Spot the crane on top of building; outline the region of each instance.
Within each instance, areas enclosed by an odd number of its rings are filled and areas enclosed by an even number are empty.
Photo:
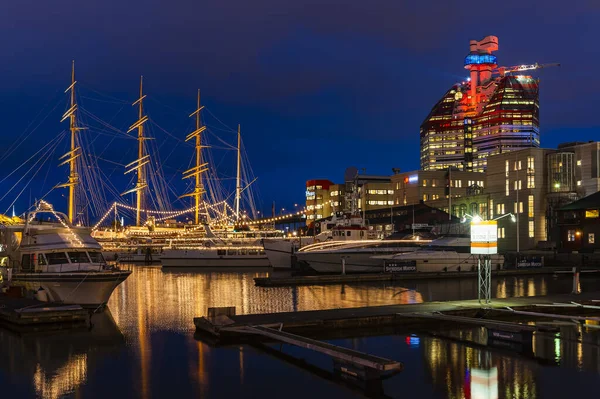
[[[524,65],[520,65],[509,67],[499,67],[493,72],[497,72],[502,77],[508,74],[516,72],[520,72],[529,70],[533,70],[551,67],[556,67],[560,66],[560,63],[552,63],[540,64],[536,63],[534,64]]]

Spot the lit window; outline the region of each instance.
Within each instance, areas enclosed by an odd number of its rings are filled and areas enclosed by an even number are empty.
[[[529,195],[528,198],[528,217],[533,218],[534,216],[534,197],[533,195]]]
[[[492,199],[490,199],[489,203],[489,207],[490,213],[489,218],[492,219],[494,218],[494,203]]]
[[[577,160],[576,164],[578,165],[576,166],[581,166],[582,162],[581,160]],[[593,234],[592,235],[593,237]]]
[[[427,179],[423,179],[422,183],[423,187],[426,187],[427,185]]]
[[[580,180],[577,181],[577,186],[581,186],[582,185],[582,181]]]
[[[600,215],[599,210],[597,209],[593,209],[589,210],[586,210],[585,214],[585,218],[598,218]]]
[[[427,201],[428,199],[428,195],[427,194],[423,194],[423,201]]]
[[[498,228],[498,235],[497,233],[498,238],[505,238],[505,229],[503,226],[502,228]]]
[[[527,176],[527,188],[535,188],[535,176],[531,175]]]
[[[588,243],[590,244],[594,244],[595,242],[595,233],[589,233],[588,236]]]
[[[510,195],[510,186],[509,181],[510,180],[506,179],[505,184],[505,195],[508,196]]]
[[[575,240],[575,230],[568,230],[567,239],[567,241],[572,242],[576,241]]]
[[[507,159],[505,162],[505,176],[508,177],[509,175],[509,162]]]
[[[535,221],[531,220],[529,222],[529,238],[534,238],[535,236],[535,229],[534,222]]]
[[[534,157],[533,156],[529,156],[527,159],[527,172],[530,173],[534,173],[535,169]]]

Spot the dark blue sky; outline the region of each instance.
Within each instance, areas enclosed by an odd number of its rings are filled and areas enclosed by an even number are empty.
[[[565,140],[597,140],[600,48],[596,42],[600,34],[600,3],[593,0],[576,0],[566,3],[554,0],[469,3],[448,1],[267,0],[177,1],[138,0],[93,2],[20,0],[3,5],[0,14],[0,113],[3,128],[0,143],[5,148],[24,131],[31,120],[49,102],[53,107],[69,82],[70,59],[76,59],[82,107],[123,130],[137,118],[134,110],[120,103],[136,99],[139,75],[144,74],[150,117],[176,137],[184,137],[192,127],[186,116],[194,109],[196,88],[201,88],[206,107],[229,127],[241,124],[245,146],[257,180],[256,186],[265,211],[274,199],[280,208],[304,200],[304,181],[311,178],[342,179],[345,167],[352,165],[377,174],[390,174],[392,166],[407,170],[419,168],[419,125],[432,106],[452,84],[468,76],[462,66],[470,40],[492,34],[499,37],[498,61],[504,66],[537,62],[560,62],[563,66],[534,73],[541,78],[541,144],[549,148]],[[26,141],[27,146],[0,164],[2,177],[67,125],[57,122],[64,109],[63,103]],[[169,155],[166,174],[186,169],[192,150],[154,129],[163,159]],[[116,162],[133,160],[132,140],[119,139],[104,156]],[[46,179],[61,181],[66,171],[53,166]],[[226,175],[233,173],[233,160],[223,160]],[[213,130],[233,144],[235,134]],[[97,150],[111,138],[101,136],[95,140]],[[113,183],[121,189],[128,183],[120,177]],[[12,201],[0,200],[1,208]],[[111,164],[99,163],[108,170]]]

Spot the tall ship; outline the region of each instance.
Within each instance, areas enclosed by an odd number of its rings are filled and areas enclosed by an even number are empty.
[[[69,122],[69,129],[54,137],[27,161],[33,164],[27,172],[32,174],[29,184],[55,152],[68,134],[70,146],[60,161],[69,168],[67,181],[53,187],[43,198],[50,193],[56,197],[58,189],[67,189],[67,211],[54,220],[74,231],[87,225],[86,245],[99,245],[102,261],[139,262],[160,262],[163,257],[173,260],[175,253],[186,265],[215,252],[215,259],[249,259],[255,264],[266,265],[268,261],[261,243],[262,239],[281,238],[283,234],[275,229],[273,223],[259,223],[251,186],[256,180],[252,175],[250,166],[244,163],[240,127],[237,127],[237,145],[233,145],[215,134],[204,124],[201,116],[204,107],[201,103],[199,90],[194,111],[190,115],[194,126],[188,134],[180,139],[159,126],[146,112],[147,95],[144,91],[143,76],[139,82],[139,95],[133,103],[137,117],[127,129],[120,129],[92,114],[77,103],[74,62],[71,83],[67,90],[69,101],[61,120]],[[193,156],[181,174],[182,180],[188,182],[186,192],[173,200],[173,194],[177,195],[172,178],[166,179],[153,132],[154,128],[159,129],[180,144],[193,146]],[[217,172],[212,153],[206,150],[213,147],[226,151],[236,151],[235,179]],[[106,174],[99,165],[100,161],[124,166],[125,179],[130,178],[129,186],[123,191],[115,183],[120,179],[110,178],[117,168],[113,166],[111,174]],[[126,153],[134,148],[112,145],[112,140],[121,138],[136,142],[135,157],[132,161]],[[43,211],[39,206],[33,205],[21,215],[29,232],[34,224],[27,224],[30,213]],[[100,157],[105,152],[115,153],[114,148],[124,148],[120,162]],[[97,140],[100,135],[86,133],[87,129],[114,137],[109,141]],[[13,152],[22,145],[23,140],[18,140],[6,152]],[[22,202],[25,186],[17,195],[11,206],[18,200]],[[234,194],[228,185],[227,180],[235,180]],[[80,122],[84,115],[89,124],[84,127]],[[32,202],[31,187],[29,204],[40,204],[37,200]],[[207,134],[212,136],[215,142],[208,142]],[[15,184],[1,199],[11,194]],[[24,166],[19,165],[7,178]],[[166,267],[172,266],[171,260],[166,260]],[[230,133],[236,132],[223,124]],[[120,100],[121,107],[126,103]]]

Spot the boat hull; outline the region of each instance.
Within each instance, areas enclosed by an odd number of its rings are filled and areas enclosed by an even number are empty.
[[[271,266],[274,268],[283,269],[292,269],[293,256],[295,248],[293,243],[289,241],[282,240],[278,241],[268,241],[264,240],[263,244],[266,254]]]
[[[120,271],[65,273],[17,273],[13,274],[11,283],[14,285],[22,286],[29,290],[37,291],[41,287],[46,291],[49,301],[80,305],[84,307],[97,308],[105,306],[115,288],[129,277],[132,271],[122,270]]]
[[[418,253],[408,254],[397,256],[392,259],[386,260],[387,265],[395,263],[406,264],[410,263],[416,266],[416,272],[441,272],[450,271],[454,272],[459,271],[476,271],[478,263],[478,256],[466,253],[458,253],[450,251],[445,251],[432,254]],[[491,263],[493,269],[503,268],[504,262],[504,257],[500,254],[491,255]],[[382,263],[383,266],[383,259],[379,259]]]
[[[342,273],[342,256],[344,256],[346,273],[379,273],[383,271],[382,260],[372,259],[373,252],[349,255],[341,253],[304,252],[298,252],[296,255],[299,261],[304,261],[314,270],[319,273]]]
[[[220,256],[212,253],[215,251],[181,250],[173,250],[169,251],[165,251],[161,259],[162,266],[166,268],[170,267],[217,268],[267,268],[271,266],[266,254],[252,255],[240,255],[230,256],[226,255]]]

